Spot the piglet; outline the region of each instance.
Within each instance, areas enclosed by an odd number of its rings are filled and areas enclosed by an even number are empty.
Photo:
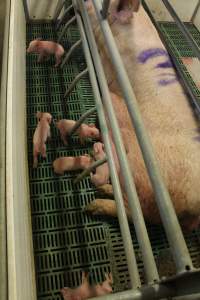
[[[59,44],[52,41],[43,41],[40,39],[36,39],[32,41],[31,41],[27,50],[27,53],[39,53],[38,62],[42,62],[43,58],[48,57],[53,54],[55,55],[56,62],[55,67],[57,67],[61,62],[62,57],[64,54],[64,48]]]
[[[100,137],[100,133],[98,129],[96,128],[94,124],[88,124],[90,125],[85,124],[81,124],[81,125],[76,131],[80,139],[81,144],[83,144],[85,139],[90,137],[99,139]],[[61,139],[62,139],[65,145],[67,145],[67,136],[76,123],[77,122],[73,120],[69,120],[63,119],[56,123],[56,126],[59,130],[61,135]]]
[[[77,131],[78,134],[80,139],[81,144],[84,144],[85,139],[88,138],[93,138],[100,139],[100,133],[98,128],[93,124],[88,124],[90,125],[85,124],[81,124],[80,128]]]
[[[42,153],[41,154],[43,158],[46,158],[46,143],[48,137],[49,139],[51,135],[50,132],[50,128],[49,124],[51,123],[52,118],[51,114],[50,114],[46,112],[42,113],[43,112],[37,112],[36,116],[38,121],[37,127],[34,133],[33,140],[33,168],[36,168],[38,164],[38,154]]]
[[[82,169],[83,170],[87,168],[92,164],[93,160],[88,154],[85,154],[85,155],[74,157],[61,157],[54,160],[53,164],[54,172],[57,174],[64,175],[64,172],[67,171],[78,170]]]
[[[63,295],[64,300],[85,300],[93,297],[102,296],[107,294],[112,293],[112,285],[113,283],[112,274],[105,274],[106,279],[102,284],[98,284],[93,286],[90,285],[87,278],[87,275],[84,271],[82,274],[82,284],[78,287],[74,289],[64,287],[61,291],[62,297]]]
[[[96,187],[101,186],[108,183],[109,179],[109,169],[108,164],[106,161],[105,163],[96,168],[96,172],[95,174],[91,173],[90,176],[92,182]],[[104,146],[102,143],[98,142],[93,145],[93,155],[96,161],[104,158],[105,157]]]

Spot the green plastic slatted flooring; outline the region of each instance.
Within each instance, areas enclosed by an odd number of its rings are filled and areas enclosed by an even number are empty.
[[[191,88],[199,106],[200,106],[200,91],[199,89],[194,82],[190,74],[187,70],[182,61],[181,62],[181,57],[196,57],[193,52],[191,48],[188,44],[182,33],[180,31],[177,26],[174,22],[158,22],[161,32],[162,32],[167,43],[174,56],[183,75],[189,84]],[[184,23],[195,41],[200,48],[200,34],[198,30],[193,24],[189,23]]]
[[[35,112],[40,111],[48,111],[57,119],[65,118],[77,120],[83,112],[94,106],[94,101],[88,76],[79,81],[75,89],[70,95],[67,100],[63,100],[63,94],[65,90],[65,85],[69,85],[75,75],[86,67],[82,51],[80,47],[63,70],[53,68],[53,59],[43,64],[37,64],[35,55],[27,55],[27,118],[28,126],[27,130],[30,188],[30,192],[32,215],[32,225],[38,300],[61,300],[60,289],[65,286],[75,287],[80,284],[82,270],[90,271],[91,282],[99,282],[104,280],[104,272],[112,271],[114,279],[114,291],[121,291],[127,289],[129,284],[129,278],[123,244],[117,220],[100,217],[94,217],[87,215],[84,211],[84,207],[95,198],[95,190],[88,177],[76,186],[73,185],[73,180],[78,173],[74,172],[67,173],[63,176],[58,176],[53,173],[52,163],[55,158],[66,155],[79,155],[89,152],[92,148],[91,140],[84,146],[80,146],[77,137],[73,137],[70,146],[64,147],[54,126],[51,126],[52,138],[47,145],[47,157],[45,161],[39,160],[39,166],[35,171],[32,167],[32,139],[36,124]],[[56,40],[57,36],[51,24],[37,24],[27,24],[27,44],[37,36],[47,40]],[[149,226],[148,229],[155,256],[159,254],[162,249],[167,249],[168,245],[162,226]],[[200,240],[198,232],[194,232],[186,238],[195,265],[199,267]],[[67,34],[60,43],[67,49],[80,37],[76,27],[71,27]],[[139,268],[142,277],[143,275],[143,267],[137,241],[132,225],[131,230]],[[95,122],[95,116],[88,118],[87,122]]]

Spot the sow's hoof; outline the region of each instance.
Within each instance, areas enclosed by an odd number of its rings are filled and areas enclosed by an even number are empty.
[[[98,195],[101,195],[105,197],[106,194],[106,197],[114,199],[112,198],[114,198],[113,189],[111,184],[105,184],[97,187]]]

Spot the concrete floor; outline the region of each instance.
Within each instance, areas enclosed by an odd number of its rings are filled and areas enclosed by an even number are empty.
[[[5,8],[6,4],[6,0],[0,0],[0,79],[1,77],[1,71],[2,59],[2,55],[3,41],[4,25]]]

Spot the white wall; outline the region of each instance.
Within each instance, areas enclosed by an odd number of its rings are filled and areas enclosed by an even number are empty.
[[[198,0],[170,0],[169,2],[173,7],[182,21],[186,22],[190,21],[191,18],[195,8],[198,2]],[[161,0],[145,0],[152,12],[154,16],[157,21],[173,21],[173,20],[165,7]]]
[[[8,300],[36,300],[35,276],[34,267],[31,224],[29,190],[28,180],[27,157],[26,119],[26,84],[25,77],[26,63],[25,59],[26,55],[26,49],[25,45],[26,37],[26,26],[22,1],[16,0],[11,0],[10,22],[9,41],[8,66],[7,97],[7,118],[6,141],[6,190],[7,212],[7,224],[8,268]]]
[[[56,10],[56,9],[60,2],[63,2],[63,0],[27,0],[28,7],[29,13],[31,19],[52,19]]]

